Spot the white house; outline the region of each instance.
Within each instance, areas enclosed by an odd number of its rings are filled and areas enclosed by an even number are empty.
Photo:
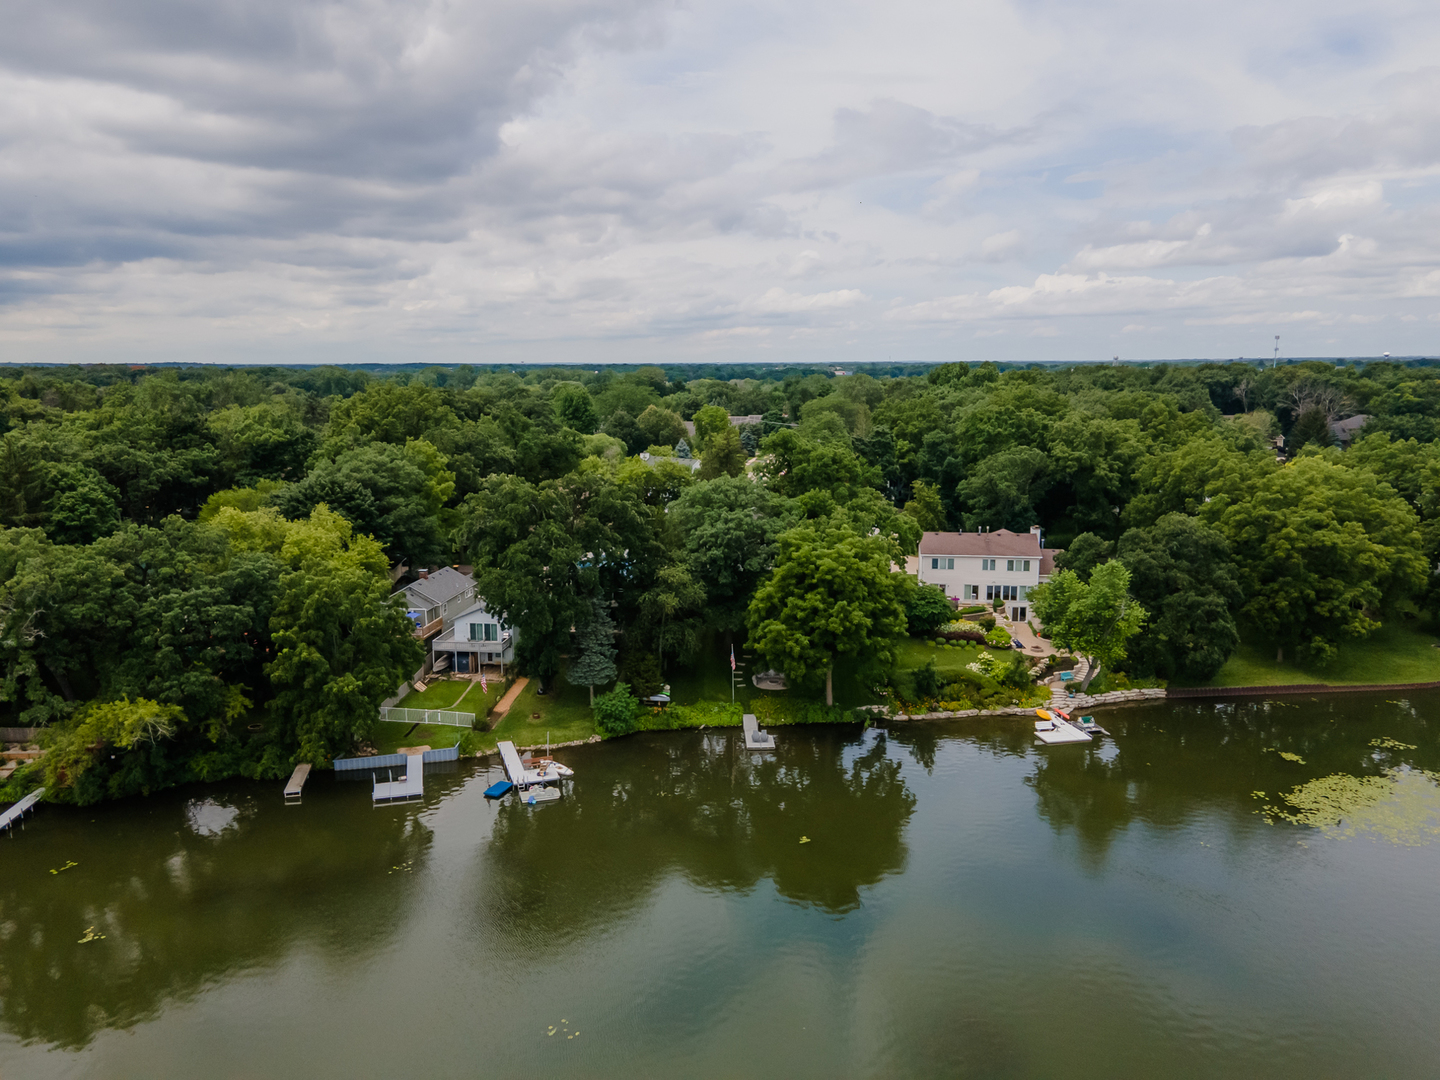
[[[920,582],[943,586],[947,595],[965,603],[1001,600],[1007,603],[1011,620],[1024,621],[1028,616],[1027,591],[1050,577],[1054,571],[1054,557],[1059,550],[1042,548],[1041,530],[1037,525],[1026,534],[1002,530],[975,532],[925,532],[920,542],[916,565]]]
[[[489,613],[483,600],[475,602],[458,616],[432,641],[433,667],[436,671],[451,670],[459,674],[480,672],[482,664],[504,664],[514,662],[515,633],[501,622],[497,616]]]
[[[475,597],[473,577],[448,566],[432,571],[420,570],[418,579],[397,592],[404,595],[407,611],[416,626],[415,635],[424,641],[444,628],[460,613],[472,605]]]

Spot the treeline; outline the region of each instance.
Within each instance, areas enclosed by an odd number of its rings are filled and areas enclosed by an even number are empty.
[[[480,595],[517,630],[520,665],[544,681],[578,662],[593,680],[610,658],[585,656],[571,631],[607,619],[616,629],[615,676],[640,689],[658,685],[672,664],[686,664],[709,634],[745,635],[770,663],[818,691],[837,665],[884,680],[898,634],[932,629],[945,610],[891,569],[928,529],[1041,528],[1081,583],[1108,560],[1124,564],[1130,593],[1149,615],[1119,666],[1141,676],[1209,678],[1248,632],[1319,661],[1392,616],[1433,611],[1440,512],[1440,374],[1426,367],[1305,363],[1264,370],[1245,364],[1047,369],[947,364],[915,377],[768,372],[781,378],[679,378],[667,368],[525,371],[435,368],[383,378],[335,368],[0,371],[0,600],[4,724],[51,726],[50,781],[83,800],[227,774],[278,775],[294,760],[324,760],[365,740],[382,699],[419,665],[422,650],[391,597],[393,567],[471,563]],[[1367,417],[1350,450],[1334,447],[1331,424],[1356,414]]]

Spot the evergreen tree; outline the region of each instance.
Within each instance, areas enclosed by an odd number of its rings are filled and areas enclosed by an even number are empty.
[[[692,453],[688,443],[683,437],[675,446],[676,457],[682,459],[688,459],[692,458]]]
[[[569,677],[572,684],[589,687],[590,703],[594,706],[594,686],[607,684],[616,677],[614,626],[606,602],[597,599],[592,602],[592,619],[578,628],[577,634],[578,656],[571,666]]]

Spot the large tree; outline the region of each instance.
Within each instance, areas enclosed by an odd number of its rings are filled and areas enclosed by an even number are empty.
[[[608,684],[617,677],[615,660],[616,654],[614,623],[610,616],[608,603],[596,597],[591,603],[591,617],[576,628],[576,654],[572,661],[568,675],[570,684],[589,688],[590,704],[594,705],[594,686]]]
[[[801,683],[824,673],[827,706],[833,703],[833,668],[839,659],[861,671],[887,667],[893,660],[896,642],[906,631],[906,577],[890,568],[901,558],[899,545],[884,537],[861,534],[843,523],[823,522],[799,527],[781,535],[774,571],[758,591],[749,609],[748,622],[752,647],[789,677]]]
[[[1045,628],[1054,644],[1089,660],[1090,670],[1081,689],[1086,689],[1102,668],[1111,667],[1125,658],[1127,642],[1140,630],[1147,617],[1144,607],[1129,595],[1130,572],[1121,562],[1111,561],[1095,567],[1087,583],[1073,571],[1061,570],[1051,580],[1030,590],[1029,597],[1032,610]]]
[[[625,596],[649,581],[658,560],[652,509],[642,503],[633,487],[618,485],[601,471],[584,471],[536,485],[514,476],[492,476],[464,502],[456,538],[474,566],[477,594],[517,632],[517,659],[524,670],[546,683],[559,669],[562,655],[568,650],[570,629],[591,617],[591,598],[597,595]]]
[[[1131,573],[1130,592],[1150,614],[1149,622],[1128,646],[1133,668],[1140,673],[1203,682],[1213,678],[1240,642],[1232,611],[1243,599],[1227,544],[1221,532],[1193,518],[1174,512],[1163,517],[1148,529],[1129,529],[1119,540],[1118,557]]]
[[[795,523],[796,512],[791,503],[767,489],[744,478],[725,477],[691,486],[670,505],[667,521],[685,551],[691,572],[707,591],[707,620],[718,630],[730,632],[742,627],[752,595],[773,564],[778,536]]]
[[[1393,489],[1366,469],[1350,469],[1319,456],[1306,456],[1247,485],[1233,483],[1202,507],[1201,516],[1217,525],[1233,550],[1245,599],[1242,611],[1247,623],[1277,643],[1277,660],[1287,645],[1297,646],[1310,660],[1323,663],[1333,658],[1341,641],[1367,636],[1379,627],[1382,612],[1425,586],[1428,571],[1417,515]]]

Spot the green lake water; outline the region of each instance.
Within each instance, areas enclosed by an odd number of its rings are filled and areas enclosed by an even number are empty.
[[[579,1077],[1433,1077],[1440,1074],[1440,694],[1166,703],[1096,713],[1115,736],[1089,746],[1038,747],[1022,719],[777,730],[775,753],[747,754],[734,732],[655,733],[556,753],[578,773],[561,802],[535,808],[481,797],[497,770],[472,762],[433,767],[423,803],[372,809],[368,784],[312,775],[300,807],[283,806],[280,783],[197,787],[89,810],[43,807],[0,851],[0,1077],[485,1077],[527,1072]]]

